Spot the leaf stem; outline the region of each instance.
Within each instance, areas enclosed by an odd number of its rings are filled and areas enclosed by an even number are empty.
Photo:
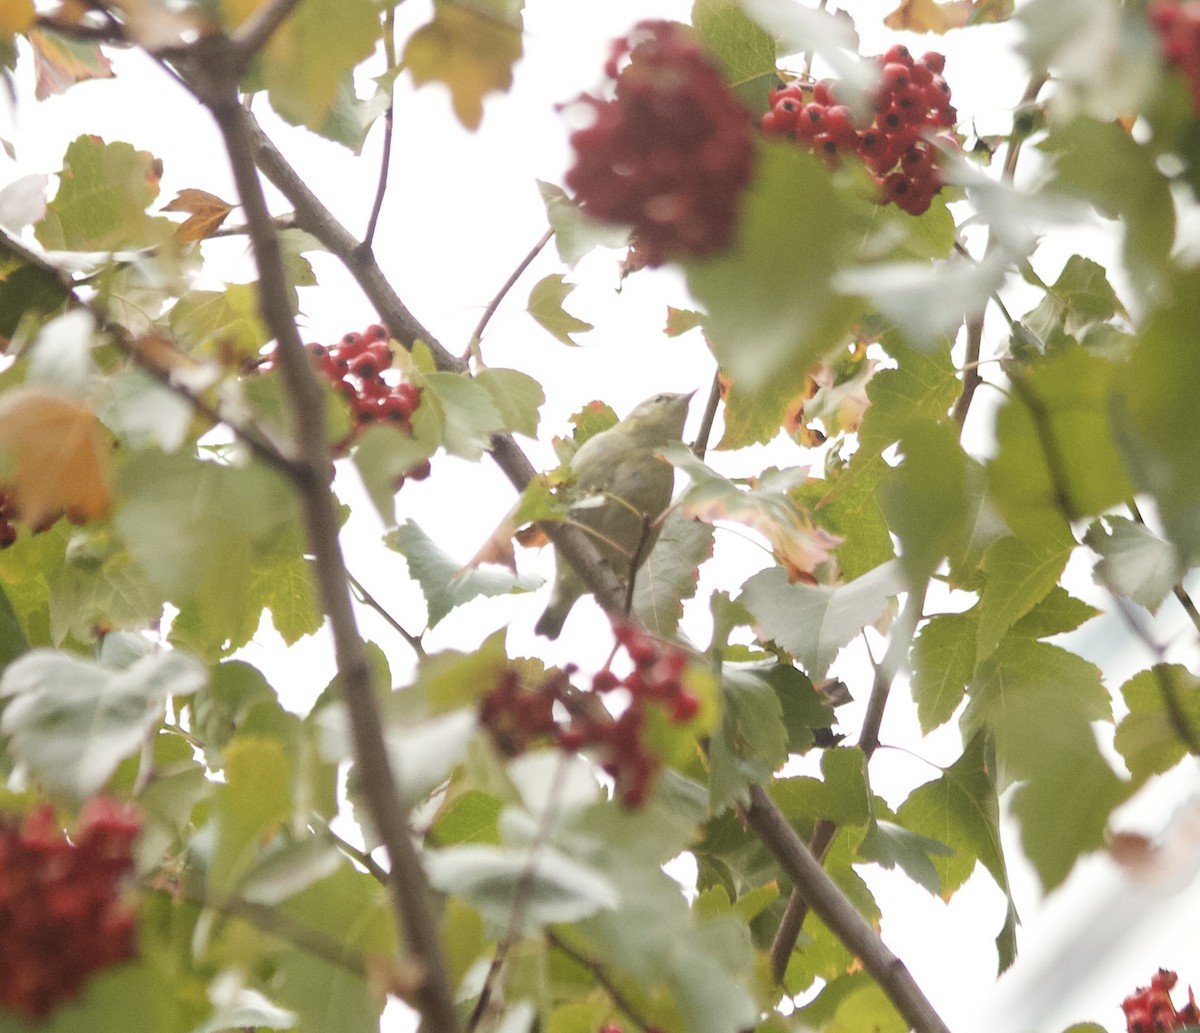
[[[483,334],[493,315],[502,301],[528,267],[554,236],[554,228],[548,228],[537,242],[525,255],[489,303],[472,333],[468,346],[462,357],[462,361],[466,362],[473,357],[479,360],[479,349]]]

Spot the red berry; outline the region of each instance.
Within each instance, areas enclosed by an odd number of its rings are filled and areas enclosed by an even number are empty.
[[[829,106],[834,103],[833,94],[833,80],[827,79],[823,79],[814,84],[812,92],[812,98],[814,102],[822,105]]]
[[[897,62],[892,62],[884,65],[881,75],[882,81],[885,89],[892,91],[902,90],[909,86],[912,80],[911,65]]]
[[[936,74],[940,74],[944,71],[945,63],[945,55],[931,51],[924,53],[920,59],[920,63]]]
[[[420,406],[420,390],[414,385],[407,381],[403,381],[391,387],[391,394],[407,411],[410,416]]]
[[[379,324],[370,324],[364,331],[362,336],[369,342],[374,341],[389,341],[391,336],[387,328]]]
[[[897,63],[906,65],[910,65],[914,62],[911,53],[907,47],[901,44],[894,45],[884,54],[883,59],[884,64]]]

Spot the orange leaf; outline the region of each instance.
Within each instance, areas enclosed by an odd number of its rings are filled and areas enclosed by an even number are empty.
[[[34,21],[37,14],[32,0],[6,0],[5,4],[0,2],[0,35],[9,35],[26,30]]]
[[[18,386],[0,395],[0,449],[10,461],[7,489],[21,520],[34,527],[46,524],[64,513],[74,520],[88,520],[105,515],[110,505],[107,433],[89,406],[74,398],[44,387]]]
[[[933,0],[902,0],[898,8],[884,18],[884,24],[891,29],[899,31],[929,32],[941,34],[951,29],[966,26],[972,7],[970,0],[951,0],[945,3],[938,3]]]
[[[174,199],[161,210],[169,212],[187,212],[190,217],[180,224],[176,232],[177,239],[184,243],[197,241],[208,238],[219,228],[234,206],[216,196],[199,189],[189,188],[180,191]]]
[[[473,570],[485,563],[497,564],[508,568],[515,574],[517,570],[513,538],[516,530],[513,521],[514,511],[510,511],[493,531],[477,552],[464,566],[463,570]]]

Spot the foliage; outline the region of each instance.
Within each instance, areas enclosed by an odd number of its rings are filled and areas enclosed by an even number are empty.
[[[1000,971],[1016,958],[1018,917],[1010,875],[1017,846],[1047,892],[1123,833],[1117,808],[1200,751],[1199,617],[1187,583],[1200,558],[1199,267],[1176,233],[1200,192],[1200,115],[1192,104],[1198,59],[1172,5],[1068,0],[904,0],[884,23],[908,36],[1019,22],[1030,87],[999,133],[974,137],[973,113],[948,106],[953,56],[860,55],[847,13],[764,0],[696,0],[690,23],[644,22],[594,74],[611,94],[574,105],[575,192],[538,182],[549,230],[492,301],[460,358],[414,317],[374,252],[392,167],[358,157],[377,123],[390,158],[398,83],[448,91],[443,130],[468,141],[519,78],[530,39],[521,0],[436,0],[428,24],[408,24],[402,5],[361,0],[104,0],[35,5],[0,3],[0,64],[26,119],[52,94],[108,88],[116,53],[133,48],[154,60],[146,75],[183,87],[177,118],[216,125],[238,197],[204,169],[163,204],[161,156],[81,127],[58,164],[13,177],[0,198],[0,904],[20,913],[23,942],[85,922],[88,895],[55,870],[49,913],[13,888],[33,857],[82,850],[97,807],[117,808],[124,852],[99,896],[122,941],[75,959],[80,987],[0,987],[0,1033],[33,1029],[189,1033],[235,1028],[374,1031],[389,997],[412,1006],[430,1031],[730,1033],[948,1028],[882,939],[872,872],[892,868],[947,900],[979,869],[1006,901],[993,930]],[[599,473],[573,494],[571,457],[618,418],[576,375],[557,383],[489,321],[552,235],[520,326],[582,369],[606,329],[571,295],[672,263],[693,307],[663,304],[663,348],[694,387],[713,381],[702,430],[629,466],[677,473],[674,505],[654,513]],[[542,587],[524,547],[546,542],[613,621],[607,661],[588,672],[534,653],[517,599]],[[909,711],[924,735],[958,720],[959,746],[928,780],[894,802],[873,758],[884,736],[884,711]],[[344,561],[347,519],[365,511],[384,524],[379,564],[402,557],[425,630],[401,623]],[[264,128],[351,163],[374,204],[365,240],[353,236]],[[302,341],[303,308],[338,264],[373,312],[367,328],[324,343]],[[1116,686],[1072,633],[1091,622],[1154,660]],[[577,412],[554,467],[538,475],[518,443],[560,430],[539,420],[547,400]],[[513,508],[481,548],[455,538],[456,476],[480,510]],[[1113,260],[1052,254],[1082,221],[1099,217],[1119,244]],[[242,653],[268,620],[292,673],[273,681]],[[330,642],[337,675],[324,687],[296,656],[315,641]],[[395,629],[394,646],[366,642],[357,623],[372,610]],[[221,241],[248,239],[256,274],[247,282]],[[405,512],[414,490],[438,502],[436,528]],[[640,535],[640,544],[599,538],[605,512]],[[694,893],[662,870],[682,853],[695,863]],[[1194,1019],[1161,994],[1125,1008]],[[623,369],[637,399],[662,389],[644,368]],[[797,111],[822,129],[792,146]],[[506,501],[489,478],[497,467],[515,490]],[[758,561],[729,546],[751,536]]]

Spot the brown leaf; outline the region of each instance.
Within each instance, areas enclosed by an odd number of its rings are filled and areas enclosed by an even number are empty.
[[[464,566],[463,570],[474,570],[484,563],[491,563],[506,567],[516,574],[517,570],[513,540],[516,530],[513,520],[515,510],[508,513],[491,533],[479,550]]]
[[[180,191],[172,201],[163,207],[163,211],[189,213],[189,218],[179,225],[176,232],[177,239],[185,243],[199,241],[211,236],[219,228],[234,206],[214,195],[195,188],[187,188]]]
[[[46,524],[64,513],[74,520],[90,520],[106,514],[111,502],[107,433],[90,407],[75,398],[44,387],[18,386],[0,395],[0,449],[10,462],[6,488],[21,519],[32,527]]]
[[[949,30],[972,25],[1004,21],[1014,13],[1012,0],[928,0],[902,0],[899,6],[883,20],[887,27],[897,30],[943,34]]]

